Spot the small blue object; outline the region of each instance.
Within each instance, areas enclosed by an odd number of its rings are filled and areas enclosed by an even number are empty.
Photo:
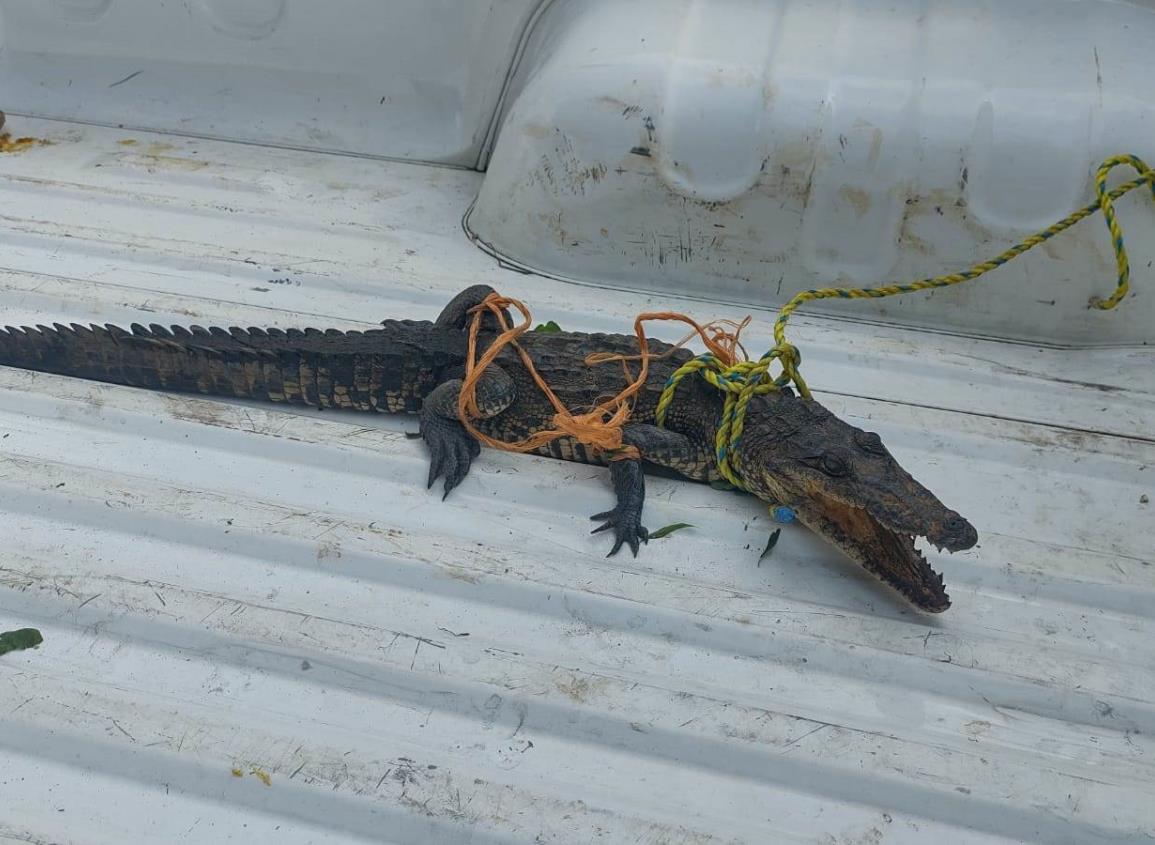
[[[787,506],[777,506],[772,509],[772,516],[777,523],[787,524],[794,522],[796,518],[796,514],[794,510]]]

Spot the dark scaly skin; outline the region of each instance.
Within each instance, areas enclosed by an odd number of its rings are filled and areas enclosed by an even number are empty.
[[[156,390],[197,393],[332,408],[420,414],[422,434],[431,452],[430,484],[443,475],[446,495],[464,478],[480,447],[455,418],[458,389],[465,365],[468,311],[492,290],[478,285],[457,296],[436,321],[385,321],[380,328],[363,332],[199,328],[57,326],[0,330],[0,365]],[[950,606],[941,579],[914,547],[917,535],[953,552],[974,546],[978,535],[968,521],[946,507],[899,466],[874,435],[845,424],[814,400],[799,398],[787,390],[756,398],[750,405],[736,467],[747,489],[767,502],[793,507],[802,522],[926,611],[940,612]],[[701,482],[719,478],[713,446],[724,397],[699,377],[683,379],[662,430],[654,425],[655,410],[667,378],[693,354],[651,340],[652,359],[648,380],[637,396],[623,439],[638,448],[644,460]],[[569,409],[580,412],[621,391],[627,381],[619,362],[587,367],[583,361],[592,352],[636,353],[636,339],[625,335],[530,332],[519,340],[540,374]],[[552,425],[553,410],[513,350],[506,349],[478,384],[479,430],[499,440],[515,441]],[[649,536],[641,521],[644,487],[641,461],[619,461],[612,471],[618,506],[595,517],[616,534],[612,554],[627,544],[634,553]],[[550,457],[589,463],[604,462],[581,444],[564,437],[539,450]],[[478,343],[482,349],[492,340],[495,325],[485,323]]]

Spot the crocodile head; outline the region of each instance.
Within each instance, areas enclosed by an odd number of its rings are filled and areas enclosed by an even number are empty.
[[[915,546],[915,537],[924,537],[936,547],[954,552],[972,547],[978,540],[974,527],[958,513],[945,507],[934,495],[911,477],[886,450],[877,434],[848,425],[812,399],[801,399],[786,390],[755,399],[749,408],[738,452],[738,469],[748,489],[769,503],[791,506],[800,521],[899,592],[921,610],[938,613],[951,606],[941,575],[935,572]]]

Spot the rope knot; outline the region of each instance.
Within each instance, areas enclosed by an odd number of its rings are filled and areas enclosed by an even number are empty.
[[[783,366],[796,370],[801,365],[801,354],[799,349],[794,345],[788,342],[784,341],[777,344],[771,351],[772,357],[776,357]]]
[[[790,383],[794,383],[802,396],[809,396],[809,390],[798,371],[801,361],[801,353],[776,332],[776,346],[756,361],[749,359],[739,340],[739,335],[750,321],[749,316],[740,323],[721,321],[701,327],[688,320],[710,351],[692,359],[673,373],[665,386],[656,410],[656,423],[663,426],[678,384],[688,375],[698,372],[710,384],[725,393],[720,425],[716,433],[715,450],[719,472],[728,482],[741,489],[746,489],[734,463],[739,440],[743,432],[748,405],[754,397],[778,390]],[[778,377],[770,377],[769,368],[776,359],[783,370]]]

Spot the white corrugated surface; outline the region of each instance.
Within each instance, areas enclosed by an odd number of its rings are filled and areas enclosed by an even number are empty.
[[[1155,355],[1147,349],[1068,352],[800,318],[795,332],[810,380],[835,412],[879,431],[907,467],[979,527],[980,546],[959,556],[930,555],[946,576],[955,607],[939,618],[916,614],[801,528],[787,527],[771,559],[756,563],[770,527],[758,503],[690,483],[650,481],[647,525],[686,521],[699,526],[610,561],[586,518],[611,500],[603,472],[589,467],[488,452],[448,503],[424,489],[424,447],[400,434],[413,420],[310,412],[165,395],[0,369],[0,628],[39,627],[44,646],[0,658],[0,841],[26,842],[837,842],[1139,841],[1153,829],[1155,506],[1139,501],[1155,494]],[[573,329],[624,330],[635,312],[666,304],[708,319],[747,310],[578,287],[501,271],[465,240],[458,223],[481,178],[473,173],[47,123],[20,124],[55,143],[0,159],[1,322],[95,321],[357,327],[385,317],[431,317],[456,290],[483,279],[531,302],[539,315]],[[769,315],[761,311],[751,348],[765,344]]]

